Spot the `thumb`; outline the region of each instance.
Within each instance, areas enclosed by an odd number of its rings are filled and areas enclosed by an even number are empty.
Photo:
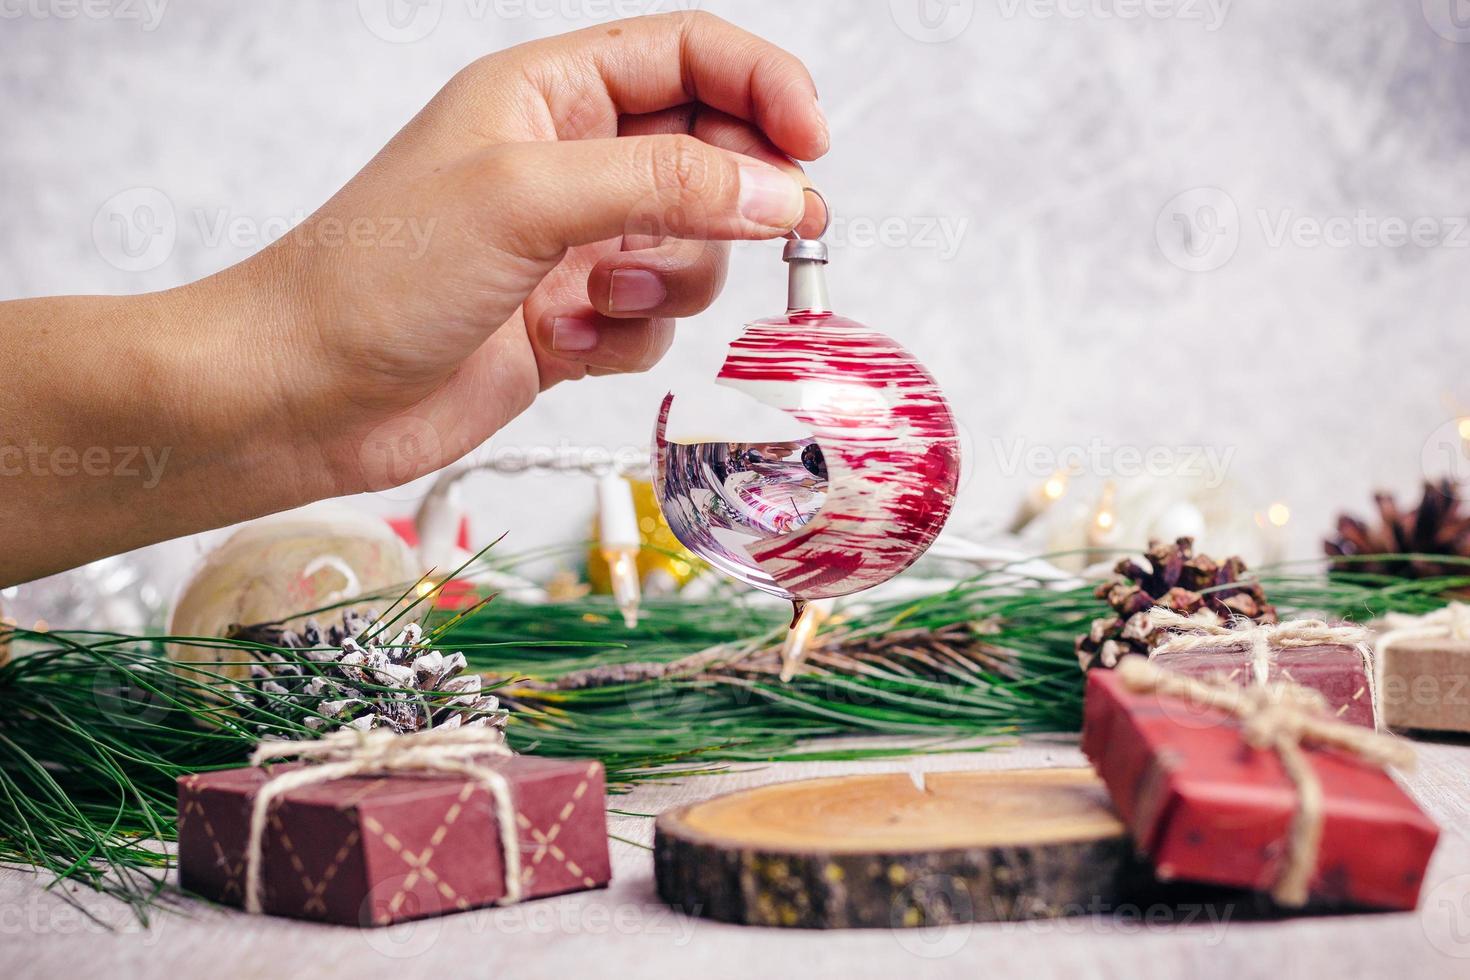
[[[666,134],[594,140],[506,144],[487,150],[485,164],[496,191],[491,226],[500,230],[502,246],[527,258],[554,261],[568,248],[629,234],[710,240],[767,239],[782,236],[800,222],[804,207],[802,186],[794,177],[767,163],[707,144],[689,135]]]

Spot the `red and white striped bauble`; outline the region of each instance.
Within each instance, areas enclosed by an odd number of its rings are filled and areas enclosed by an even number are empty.
[[[903,346],[877,330],[830,312],[798,312],[750,323],[732,346],[716,382],[783,412],[809,431],[811,439],[778,443],[676,443],[665,438],[674,395],[664,398],[655,432],[654,463],[655,491],[673,532],[686,547],[726,573],[783,598],[805,600],[845,595],[880,584],[910,566],[934,541],[953,507],[961,464],[954,418],[933,377]]]

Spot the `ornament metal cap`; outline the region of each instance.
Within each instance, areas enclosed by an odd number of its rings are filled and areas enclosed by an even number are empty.
[[[824,196],[812,186],[804,190],[814,195],[822,202],[826,219],[816,238],[806,239],[793,229],[783,250],[783,260],[789,264],[787,313],[831,313],[823,267],[830,260],[827,245],[820,240],[830,226],[831,210]]]

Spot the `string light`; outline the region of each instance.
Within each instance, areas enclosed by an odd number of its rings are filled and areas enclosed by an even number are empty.
[[[780,679],[784,682],[790,681],[806,657],[810,643],[822,622],[827,619],[834,605],[833,600],[813,600],[806,603],[796,622],[788,631],[782,647]]]
[[[1070,473],[1064,469],[1058,469],[1024,499],[1008,526],[1008,533],[1017,534],[1066,494]]]
[[[638,516],[631,486],[627,479],[615,473],[607,473],[598,480],[599,522],[599,544],[602,556],[608,564],[613,596],[628,629],[636,628],[641,598],[641,588],[637,560],[641,545]]]
[[[1283,527],[1290,521],[1290,509],[1285,503],[1279,502],[1274,502],[1268,508],[1266,514],[1267,519],[1269,523],[1277,527]]]
[[[1103,486],[1097,507],[1087,533],[1088,545],[1094,547],[1107,543],[1111,538],[1116,526],[1116,515],[1114,509],[1116,494],[1116,483],[1109,481]]]

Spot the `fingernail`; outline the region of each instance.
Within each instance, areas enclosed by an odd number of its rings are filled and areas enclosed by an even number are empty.
[[[653,309],[667,297],[667,290],[659,276],[650,271],[637,269],[619,269],[612,272],[610,277],[609,310],[613,312],[628,312]]]
[[[800,219],[803,207],[801,187],[795,180],[775,168],[758,164],[742,164],[739,169],[740,186],[738,201],[738,209],[743,217],[755,223],[772,227],[790,228]]]
[[[592,349],[598,343],[598,331],[595,325],[588,320],[574,317],[554,317],[552,325],[551,344],[553,351],[568,352],[578,352]]]

